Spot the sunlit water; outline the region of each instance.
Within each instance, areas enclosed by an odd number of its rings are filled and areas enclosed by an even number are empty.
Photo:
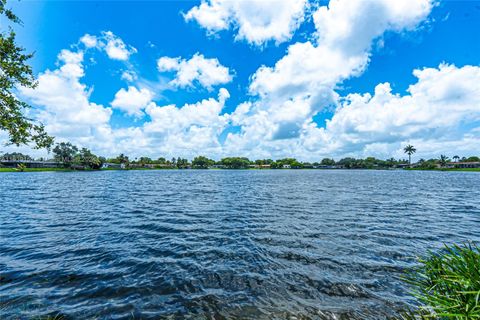
[[[60,314],[73,319],[93,318],[108,319],[130,318],[207,319],[241,318],[250,319],[384,319],[401,308],[415,303],[398,277],[404,269],[414,265],[416,255],[449,243],[480,239],[480,174],[452,172],[286,170],[210,171],[169,171],[88,172],[70,173],[1,173],[0,179],[0,319],[25,318]]]

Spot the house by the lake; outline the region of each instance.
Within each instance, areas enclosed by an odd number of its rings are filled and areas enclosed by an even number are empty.
[[[58,162],[50,161],[25,160],[0,160],[0,165],[1,167],[10,168],[16,168],[21,164],[25,166],[27,168],[58,168],[62,167],[62,163]]]
[[[450,162],[445,166],[448,168],[480,168],[480,162]]]
[[[119,164],[115,163],[104,163],[103,162],[102,169],[125,169],[125,164],[123,163]]]
[[[270,169],[271,167],[271,165],[270,164],[266,164],[258,165],[260,164],[255,164],[253,165],[249,165],[249,168],[258,169]]]
[[[224,165],[219,164],[215,164],[210,166],[209,165],[209,169],[226,169],[226,166]]]

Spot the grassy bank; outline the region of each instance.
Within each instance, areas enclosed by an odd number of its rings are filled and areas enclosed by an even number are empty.
[[[20,170],[16,168],[0,168],[0,173],[3,172],[69,172],[96,171],[135,171],[139,170],[143,171],[148,170],[179,170],[176,168],[130,168],[126,169],[108,168],[101,169],[95,170],[91,169],[83,170],[77,170],[65,168],[25,168],[22,170]]]
[[[427,168],[406,168],[405,170],[424,171],[452,171],[471,172],[480,172],[480,168],[431,168],[433,169]]]
[[[139,170],[143,171],[148,170],[181,170],[177,168],[144,168],[140,167],[138,168],[129,168],[125,169],[111,168],[107,168],[96,170],[76,170],[65,168],[26,168],[22,171],[16,168],[0,168],[0,173],[3,172],[57,172],[84,171],[124,171]],[[480,172],[480,168],[436,168],[432,169],[422,168],[406,168],[403,170],[420,171],[448,171],[471,172]],[[311,168],[293,169],[279,169],[251,168],[233,169],[211,168],[210,170],[257,170],[261,171],[266,170],[330,170],[328,169],[315,169]],[[390,170],[392,169],[376,168],[366,168],[361,170]],[[345,168],[341,170],[358,170],[360,169],[345,169]]]
[[[73,170],[62,168],[26,168],[21,171],[19,169],[13,168],[0,168],[0,172],[46,172],[58,171],[60,172],[71,171]]]

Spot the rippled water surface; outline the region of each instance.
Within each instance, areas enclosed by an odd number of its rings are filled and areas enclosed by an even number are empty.
[[[397,278],[404,268],[414,266],[414,256],[447,243],[480,239],[480,174],[453,172],[287,170],[209,171],[148,171],[56,173],[0,173],[0,319],[23,318],[60,314],[73,319],[119,319],[123,318],[212,319],[384,319],[406,305],[414,303],[407,290]]]

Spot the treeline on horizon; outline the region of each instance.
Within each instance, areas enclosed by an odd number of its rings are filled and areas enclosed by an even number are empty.
[[[126,169],[133,168],[153,168],[162,169],[175,168],[182,169],[191,168],[195,169],[220,168],[232,169],[263,168],[277,169],[286,168],[298,169],[307,168],[336,168],[357,169],[392,168],[403,167],[409,164],[409,160],[392,158],[383,160],[372,157],[361,159],[350,157],[343,158],[337,161],[331,158],[324,158],[317,162],[302,162],[294,158],[272,159],[263,159],[251,160],[245,157],[226,157],[218,161],[202,156],[198,156],[191,160],[179,157],[174,157],[170,160],[163,157],[156,159],[148,157],[131,158],[123,154],[113,158],[108,158],[96,155],[86,148],[79,148],[68,142],[57,143],[52,152],[54,157],[50,159],[35,159],[31,156],[20,153],[6,153],[0,156],[0,160],[49,161],[60,163],[66,168],[91,169],[95,170],[101,169],[104,164],[115,164],[120,165]],[[439,166],[442,167],[451,161],[447,156],[442,155],[437,159],[419,160],[414,166],[427,169],[432,169]],[[472,162],[479,162],[480,158],[476,156],[464,157],[454,156],[453,161]]]

